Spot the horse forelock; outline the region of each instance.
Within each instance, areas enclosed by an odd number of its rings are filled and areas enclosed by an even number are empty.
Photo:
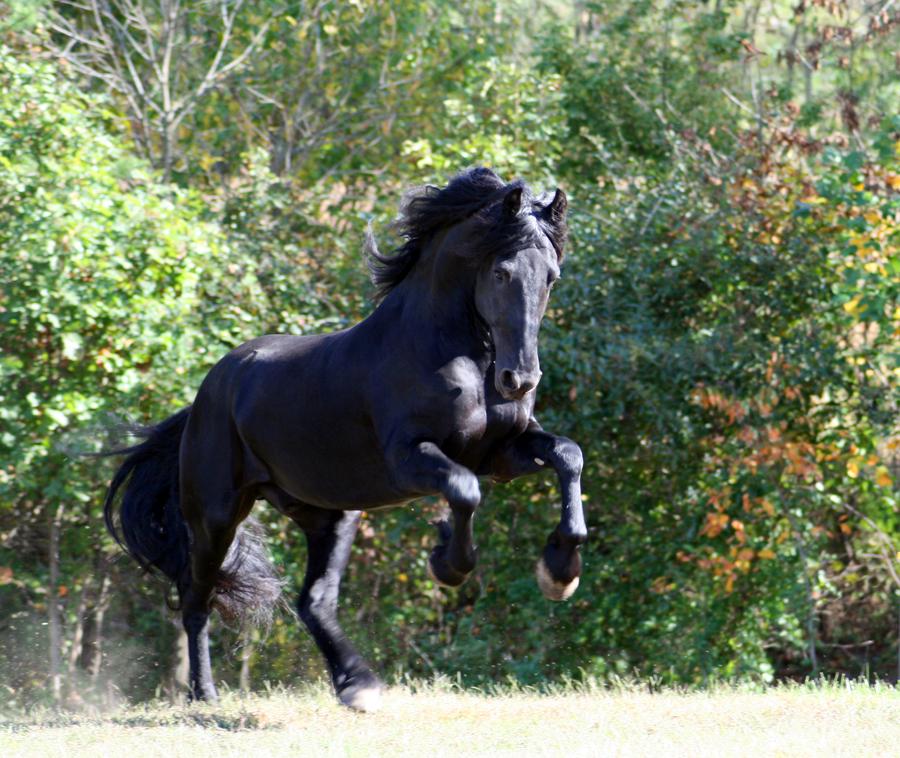
[[[480,228],[480,243],[473,252],[477,255],[500,254],[534,235],[534,225],[527,220],[533,216],[538,227],[550,240],[560,261],[566,235],[565,222],[547,218],[543,212],[549,204],[544,195],[537,199],[520,178],[508,184],[489,168],[478,167],[463,171],[442,188],[432,185],[417,187],[407,192],[401,201],[400,212],[393,226],[404,242],[389,255],[380,254],[370,229],[365,247],[372,280],[376,287],[376,300],[381,300],[411,272],[436,232],[474,217]],[[513,189],[522,189],[521,211],[513,218],[506,217],[501,209],[501,202]]]

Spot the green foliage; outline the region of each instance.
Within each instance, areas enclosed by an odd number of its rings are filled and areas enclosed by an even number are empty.
[[[48,564],[47,528],[60,527],[66,566],[63,586],[52,589],[64,597],[100,580],[92,575],[99,551],[106,552],[109,542],[102,532],[98,498],[110,466],[69,456],[97,448],[86,436],[112,414],[152,420],[188,402],[208,360],[240,341],[243,330],[255,317],[239,306],[252,299],[253,281],[244,276],[246,264],[230,253],[219,230],[201,219],[202,206],[193,194],[157,184],[146,166],[132,156],[118,130],[118,119],[104,99],[83,96],[50,66],[19,61],[6,49],[0,51],[0,281],[2,285],[0,376],[2,432],[0,436],[0,498],[6,505],[0,513],[0,532],[17,547],[0,549],[0,564],[12,569],[3,588],[4,606],[18,607],[25,593],[42,591]],[[209,309],[211,291],[234,298],[226,307]]]

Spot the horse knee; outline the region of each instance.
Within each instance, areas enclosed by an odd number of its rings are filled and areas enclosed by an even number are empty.
[[[466,470],[452,472],[448,481],[446,496],[453,510],[459,510],[474,512],[481,500],[480,486],[477,477],[471,472]]]
[[[577,476],[581,474],[583,467],[583,454],[579,445],[573,441],[567,438],[561,437],[555,442],[553,453],[561,469],[572,475]]]
[[[336,587],[329,586],[328,580],[320,580],[311,587],[302,591],[297,602],[298,615],[305,624],[309,625],[336,616],[338,595]]]

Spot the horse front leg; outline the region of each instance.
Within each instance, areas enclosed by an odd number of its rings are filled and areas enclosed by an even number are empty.
[[[373,711],[379,708],[383,685],[347,638],[338,622],[337,613],[340,584],[349,559],[352,544],[361,515],[360,511],[327,511],[309,506],[291,515],[305,532],[308,545],[307,571],[298,604],[298,612],[325,658],[339,699],[344,705],[362,711]]]
[[[393,455],[394,468],[393,473],[395,481],[403,490],[425,494],[440,492],[447,499],[452,515],[452,525],[444,519],[438,523],[439,541],[429,557],[429,570],[433,578],[440,584],[453,587],[461,585],[476,566],[477,551],[474,545],[473,517],[481,498],[479,481],[473,472],[448,458],[435,443],[425,441],[417,444],[404,455]]]
[[[553,601],[567,600],[577,588],[582,568],[580,546],[588,539],[582,506],[580,478],[583,465],[583,456],[580,447],[570,439],[545,432],[536,423],[496,454],[481,473],[488,474],[501,481],[506,481],[547,468],[552,468],[557,474],[562,495],[562,515],[559,523],[550,535],[536,567],[537,581],[544,596]]]

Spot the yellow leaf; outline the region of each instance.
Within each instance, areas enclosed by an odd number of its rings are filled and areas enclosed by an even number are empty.
[[[760,559],[775,559],[775,553],[771,549],[765,548],[757,552],[757,554]]]
[[[856,296],[851,300],[843,304],[843,308],[847,313],[851,314],[855,313],[859,305],[861,298],[860,296]]]
[[[854,479],[858,477],[860,469],[859,468],[859,462],[855,459],[851,459],[847,465],[847,472],[849,477]]]
[[[886,487],[890,487],[893,482],[892,478],[886,467],[882,466],[876,470],[876,482],[879,486]]]

